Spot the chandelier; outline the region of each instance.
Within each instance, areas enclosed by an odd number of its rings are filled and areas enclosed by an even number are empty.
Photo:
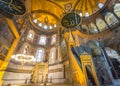
[[[12,59],[13,59],[18,62],[20,62],[22,66],[26,63],[35,63],[36,62],[36,58],[32,55],[29,55],[29,51],[28,53],[29,49],[29,46],[26,44],[23,45],[25,46],[21,47],[20,51],[17,52],[20,52],[14,55],[12,55]]]
[[[18,62],[20,62],[22,66],[26,63],[36,62],[36,58],[35,60],[34,56],[30,55],[20,54],[15,54],[17,55],[12,55],[12,59],[13,59]]]

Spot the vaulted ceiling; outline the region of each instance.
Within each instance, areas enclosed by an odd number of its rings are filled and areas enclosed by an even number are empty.
[[[43,12],[42,13],[50,14],[57,18],[58,19],[62,19],[60,18],[64,15],[63,14],[71,12],[75,12],[79,14],[84,17],[84,16],[91,15],[94,13],[96,13],[99,9],[103,7],[107,0],[31,0],[31,4],[29,1],[31,8],[32,9],[30,9],[32,13],[36,13],[41,12],[39,13]]]

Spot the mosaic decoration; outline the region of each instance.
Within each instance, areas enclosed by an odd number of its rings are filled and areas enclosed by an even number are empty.
[[[74,13],[69,13],[65,15],[62,19],[61,23],[63,27],[68,28],[73,28],[78,25],[80,24],[81,20],[81,18],[78,14]]]
[[[15,15],[21,15],[25,13],[26,12],[25,5],[19,0],[0,0],[0,9],[8,13]]]

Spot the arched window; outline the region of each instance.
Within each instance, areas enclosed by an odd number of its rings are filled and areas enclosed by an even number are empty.
[[[36,61],[39,62],[43,61],[44,53],[44,49],[43,48],[39,48],[36,53]]]
[[[52,48],[51,48],[50,52],[49,63],[52,64],[50,63],[55,63],[56,57],[56,48],[54,47]]]
[[[29,47],[27,44],[25,44],[22,51],[23,51],[23,54],[27,54]]]
[[[99,30],[102,31],[108,28],[108,27],[104,21],[105,20],[103,20],[99,18],[96,19],[96,24]]]
[[[65,56],[67,52],[67,47],[65,41],[65,39],[63,39],[63,40],[60,46],[61,46],[61,50],[62,56]]]
[[[117,18],[112,14],[114,13],[108,12],[107,12],[105,16],[105,19],[109,26],[111,26],[117,23],[118,22]]]
[[[103,3],[99,3],[98,6],[100,8],[101,8],[105,5]]]
[[[116,3],[114,7],[114,12],[119,18],[120,16],[120,3]]]
[[[89,33],[89,30],[87,26],[83,24],[82,26],[81,24],[82,30],[83,32],[88,33]]]
[[[55,44],[56,42],[57,37],[55,33],[51,38],[51,45]]]
[[[36,23],[39,21],[37,19],[33,19],[33,22]]]
[[[42,45],[46,45],[46,40],[47,40],[46,36],[42,35],[41,35],[39,40],[39,44]]]
[[[27,36],[27,39],[32,41],[34,38],[34,34],[35,34],[33,30],[30,30]]]
[[[91,33],[98,33],[97,27],[96,27],[94,23],[90,23],[89,25],[89,29]]]
[[[85,14],[85,17],[89,17],[90,15],[87,11]]]

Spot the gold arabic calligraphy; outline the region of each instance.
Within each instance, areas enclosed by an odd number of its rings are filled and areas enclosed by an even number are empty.
[[[70,19],[69,20],[65,20],[63,21],[63,25],[68,27],[73,26],[76,24],[74,20]]]

